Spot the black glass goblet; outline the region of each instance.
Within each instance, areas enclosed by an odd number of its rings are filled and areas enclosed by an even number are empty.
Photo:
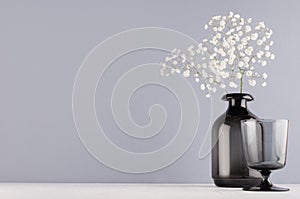
[[[283,168],[286,164],[287,144],[289,121],[284,119],[279,119],[275,120],[269,119],[258,120],[252,119],[247,120],[242,120],[241,123],[242,132],[243,148],[244,153],[247,163],[248,167],[256,170],[260,171],[263,178],[261,184],[255,187],[244,187],[243,190],[250,191],[288,191],[288,188],[283,188],[275,186],[268,180],[272,170]]]

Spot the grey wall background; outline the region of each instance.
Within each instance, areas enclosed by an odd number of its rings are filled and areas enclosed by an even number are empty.
[[[261,1],[257,0],[245,1],[195,1],[160,1],[156,0],[146,1],[7,1],[0,0],[0,65],[1,69],[0,76],[0,182],[180,182],[203,183],[211,182],[210,173],[210,156],[199,161],[198,154],[209,120],[206,116],[210,109],[210,103],[201,92],[197,92],[202,116],[198,135],[189,150],[178,161],[166,168],[152,173],[135,175],[115,171],[101,164],[88,153],[80,141],[73,122],[71,104],[72,88],[76,73],[81,63],[89,51],[96,45],[111,35],[128,29],[149,26],[165,27],[180,31],[196,39],[205,37],[202,26],[213,15],[226,13],[230,11],[239,12],[242,16],[265,21],[274,31],[276,59],[268,68],[269,74],[269,85],[266,89],[258,88],[247,90],[254,95],[256,101],[249,106],[257,115],[267,118],[289,118],[291,122],[287,167],[272,176],[273,181],[279,183],[300,183],[299,166],[299,128],[300,96],[299,92],[300,78],[299,60],[300,26],[298,22],[300,15],[300,5],[296,0],[276,1]],[[147,111],[150,105],[158,102],[164,105],[169,115],[166,126],[158,139],[142,142],[123,136],[114,123],[110,111],[105,116],[101,110],[107,109],[112,84],[111,83],[126,71],[136,65],[151,62],[160,62],[165,55],[162,51],[145,50],[129,54],[116,62],[105,75],[103,81],[105,88],[97,91],[97,105],[98,115],[104,127],[110,130],[109,137],[118,145],[129,150],[139,152],[152,150],[165,144],[173,135],[179,121],[179,111],[175,98],[163,88],[149,85],[137,91],[131,100],[130,107],[133,117],[138,124],[148,123]],[[197,85],[193,84],[197,91]]]

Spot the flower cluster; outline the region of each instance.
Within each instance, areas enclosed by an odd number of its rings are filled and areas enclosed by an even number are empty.
[[[271,39],[272,34],[272,30],[265,25],[263,21],[256,24],[253,23],[251,18],[245,19],[239,15],[230,12],[229,15],[221,16],[215,16],[203,27],[212,33],[209,39],[205,39],[197,46],[191,46],[185,51],[174,49],[166,58],[162,66],[161,74],[167,76],[171,74],[180,73],[185,77],[192,76],[196,82],[201,82],[200,88],[207,92],[207,97],[209,97],[213,91],[215,93],[218,87],[226,91],[227,87],[236,88],[240,87],[240,92],[242,92],[244,82],[247,81],[250,86],[255,86],[259,81],[262,86],[266,86],[267,74],[259,72],[259,68],[265,67],[269,61],[274,59],[275,55],[271,51],[271,47],[274,43]]]

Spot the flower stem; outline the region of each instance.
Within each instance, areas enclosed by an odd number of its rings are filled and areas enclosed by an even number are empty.
[[[243,91],[243,75],[240,80],[240,93],[244,92]]]

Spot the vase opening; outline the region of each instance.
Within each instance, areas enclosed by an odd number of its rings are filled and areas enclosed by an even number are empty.
[[[247,102],[255,100],[254,99],[250,94],[244,93],[229,93],[231,94],[227,94],[222,97],[222,100],[230,102],[228,104],[228,106],[229,104],[227,112],[228,111],[230,112],[236,110],[233,108],[243,108],[247,109]]]

